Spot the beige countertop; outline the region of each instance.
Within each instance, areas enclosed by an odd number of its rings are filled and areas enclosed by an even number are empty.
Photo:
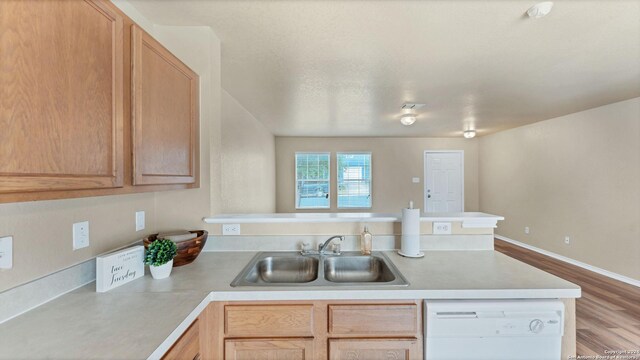
[[[403,258],[393,252],[385,252],[411,284],[404,287],[367,286],[295,288],[291,287],[249,287],[233,288],[229,284],[256,253],[252,252],[205,252],[192,264],[174,269],[170,279],[154,280],[149,275],[106,293],[95,293],[95,282],[67,294],[14,319],[0,325],[0,359],[44,358],[65,359],[130,359],[155,358],[164,353],[209,301],[257,300],[348,299],[471,299],[572,298],[581,296],[578,286],[494,251],[434,251],[419,259]]]

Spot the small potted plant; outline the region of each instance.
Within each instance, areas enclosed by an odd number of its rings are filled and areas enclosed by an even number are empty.
[[[145,264],[149,265],[151,273],[154,279],[163,279],[169,277],[173,266],[173,259],[177,252],[177,246],[173,241],[166,239],[160,239],[153,241],[148,247],[145,256]]]

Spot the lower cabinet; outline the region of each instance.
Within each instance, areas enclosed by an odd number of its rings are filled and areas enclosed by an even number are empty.
[[[327,300],[323,301],[300,301],[212,302],[200,316],[200,354],[202,359],[229,360],[291,360],[306,359],[329,360],[423,360],[422,300],[347,301]]]
[[[245,360],[296,360],[300,359],[329,360],[422,360],[424,356],[422,300],[347,301],[328,300],[324,301],[299,301],[211,302],[162,359]],[[575,299],[564,299],[566,315],[562,347],[563,359],[575,355]]]
[[[200,360],[200,342],[199,321],[195,320],[162,358],[164,360]]]
[[[422,359],[422,347],[416,339],[329,339],[329,360],[341,360],[345,359],[352,360],[399,360]]]
[[[225,340],[225,352],[224,359],[229,360],[309,360],[314,358],[314,341],[311,339],[288,339],[243,339]]]

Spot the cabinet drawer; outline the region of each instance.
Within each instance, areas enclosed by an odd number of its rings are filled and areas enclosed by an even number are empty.
[[[328,322],[330,335],[361,336],[370,336],[374,335],[383,336],[401,336],[416,337],[419,332],[419,317],[418,306],[415,304],[396,304],[368,305],[365,304],[361,305],[329,305],[328,314],[329,318]]]
[[[242,340],[225,340],[225,360],[243,360],[266,359],[309,360],[313,359],[314,348],[313,340],[309,339],[263,339],[259,340],[246,339]]]
[[[258,337],[262,336],[273,337],[309,337],[313,336],[313,305],[309,304],[303,304],[299,305],[229,305],[225,306],[225,335],[228,337]]]
[[[389,359],[400,360],[423,360],[422,349],[420,341],[416,339],[411,340],[407,339],[329,339],[329,360],[359,359],[376,360],[385,360]]]

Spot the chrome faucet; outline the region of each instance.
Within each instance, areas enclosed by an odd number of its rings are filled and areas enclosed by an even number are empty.
[[[338,239],[340,243],[344,240],[344,236],[338,235],[329,238],[323,243],[318,245],[318,251],[310,250],[310,245],[306,243],[302,243],[301,255],[323,255],[327,252],[327,248],[331,243],[332,241]],[[338,248],[333,251],[333,255],[340,255],[340,249]]]
[[[318,247],[318,251],[320,255],[323,255],[326,251],[326,249],[334,239],[339,239],[339,242],[342,242],[344,240],[344,236],[339,235],[335,235],[326,240],[323,244],[319,244]]]

